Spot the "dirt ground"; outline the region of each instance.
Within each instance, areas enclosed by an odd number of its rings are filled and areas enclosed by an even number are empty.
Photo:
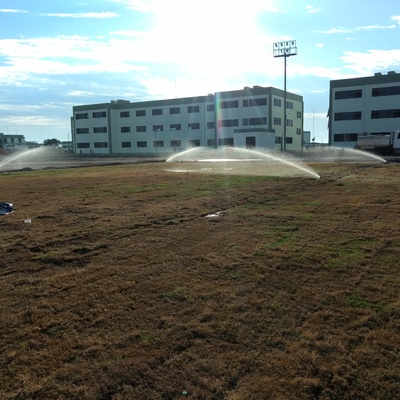
[[[7,172],[0,174],[0,200],[13,203],[17,211],[0,219],[0,399],[231,399],[398,399],[400,391],[400,262],[400,165],[393,163],[324,163],[311,165],[321,178],[303,177],[251,176],[174,172],[161,163]]]

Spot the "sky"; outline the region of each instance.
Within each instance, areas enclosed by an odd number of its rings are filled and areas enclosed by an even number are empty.
[[[220,91],[236,90],[255,85],[284,89],[284,58],[273,58],[273,44],[281,41],[296,40],[297,55],[287,58],[287,91],[304,96],[304,127],[317,142],[328,143],[327,120],[330,80],[369,76],[377,72],[400,71],[400,1],[392,0],[270,0],[0,0],[0,133],[24,135],[26,140],[41,143],[46,139],[71,140],[70,116],[74,105],[102,103],[123,98],[132,102],[204,95]]]

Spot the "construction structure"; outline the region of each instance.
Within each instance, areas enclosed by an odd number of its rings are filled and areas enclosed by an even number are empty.
[[[301,150],[303,141],[303,114],[304,106],[302,96],[271,87],[252,86],[239,90],[220,92],[203,96],[139,102],[131,102],[127,100],[113,100],[107,103],[74,106],[71,119],[72,151],[77,154],[92,155],[166,156],[197,146],[210,147],[229,146],[249,148],[262,148],[295,151]],[[286,114],[286,141],[283,147],[284,127],[284,118]],[[286,110],[284,107],[286,97]]]
[[[357,141],[358,135],[388,135],[400,129],[400,74],[390,70],[387,74],[377,73],[373,76],[348,79],[334,80],[330,81],[330,102],[328,114],[329,122],[329,144],[333,146],[353,148],[357,146]]]

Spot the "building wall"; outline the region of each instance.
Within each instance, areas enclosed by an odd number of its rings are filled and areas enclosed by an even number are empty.
[[[125,100],[116,100],[109,103],[75,106],[71,120],[71,128],[74,152],[78,154],[119,155],[168,155],[185,150],[190,147],[201,146],[211,147],[222,146],[281,148],[283,133],[283,104],[284,92],[278,89],[256,86],[235,91],[221,92],[205,96],[133,103]],[[300,150],[302,145],[303,115],[303,97],[287,92],[287,150]]]
[[[331,145],[342,147],[355,147],[358,134],[362,133],[381,134],[387,134],[400,129],[400,75],[392,71],[385,75],[377,74],[371,77],[358,78],[341,80],[331,81],[330,86],[329,131],[329,141]]]

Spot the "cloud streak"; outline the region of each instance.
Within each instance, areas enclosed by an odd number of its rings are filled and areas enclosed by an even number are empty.
[[[85,19],[102,19],[115,18],[119,16],[120,15],[115,12],[91,12],[87,13],[40,13],[40,16],[45,17],[55,17],[64,18]]]
[[[330,34],[335,34],[352,33],[364,31],[380,30],[384,30],[395,29],[396,25],[391,24],[393,25],[387,25],[383,26],[375,25],[363,26],[351,28],[347,28],[341,27],[333,28],[326,30],[323,31],[319,31],[319,33]]]
[[[0,9],[0,13],[27,13],[27,11],[15,9]]]

